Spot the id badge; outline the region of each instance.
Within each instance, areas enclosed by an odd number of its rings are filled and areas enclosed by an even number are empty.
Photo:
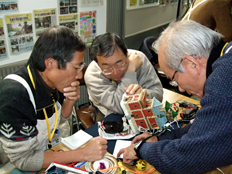
[[[54,135],[51,142],[52,148],[57,145],[61,143],[61,138],[59,134],[54,134]],[[48,138],[46,141],[46,150],[49,150],[48,144],[49,142]]]

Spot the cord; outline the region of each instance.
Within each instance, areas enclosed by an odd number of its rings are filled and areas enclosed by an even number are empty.
[[[225,173],[219,168],[215,168],[223,174]]]

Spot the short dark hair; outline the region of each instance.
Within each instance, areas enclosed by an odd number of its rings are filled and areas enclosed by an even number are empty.
[[[27,64],[42,72],[46,69],[44,61],[48,58],[52,58],[58,61],[58,68],[66,68],[66,63],[72,61],[74,57],[75,52],[77,51],[81,52],[86,50],[86,46],[85,44],[77,33],[67,27],[63,26],[55,26],[47,29],[42,33],[36,42],[33,48],[32,52],[30,56]]]
[[[127,48],[125,43],[123,39],[121,39],[118,35],[114,33],[108,33],[110,32],[103,34],[96,37],[93,42],[90,48],[90,53],[89,53],[92,60],[95,60],[97,63],[97,56],[102,56],[107,57],[112,56],[117,48],[121,49],[121,50],[127,57]]]

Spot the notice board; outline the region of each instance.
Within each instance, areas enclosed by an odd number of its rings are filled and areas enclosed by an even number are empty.
[[[72,29],[80,35],[87,45],[91,44],[93,38],[100,34],[106,33],[106,6],[107,0],[0,0],[0,68],[13,64],[15,65],[23,63],[21,62],[26,62],[29,57],[34,44],[37,39],[45,29],[54,25],[63,25]]]

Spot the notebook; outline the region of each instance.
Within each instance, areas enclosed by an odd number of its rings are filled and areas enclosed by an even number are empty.
[[[62,144],[63,144],[72,150],[76,149],[88,142],[91,138],[93,138],[93,136],[91,136],[91,135],[87,133],[82,130],[80,130],[78,131],[74,134],[70,136],[65,138],[61,138],[61,140]]]

